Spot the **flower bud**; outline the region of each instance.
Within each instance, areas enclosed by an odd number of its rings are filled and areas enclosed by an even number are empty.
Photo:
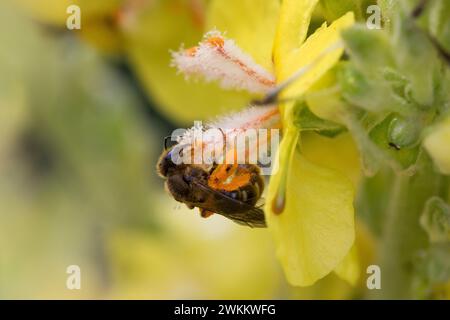
[[[391,121],[388,128],[388,136],[389,142],[397,148],[406,148],[414,146],[418,141],[420,137],[421,126],[417,124],[417,122],[410,119],[406,119],[402,117],[396,116]]]

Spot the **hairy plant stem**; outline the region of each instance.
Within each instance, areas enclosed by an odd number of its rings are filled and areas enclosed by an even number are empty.
[[[391,188],[385,191],[389,193],[386,214],[385,212],[381,236],[379,257],[381,272],[381,290],[373,290],[370,294],[371,298],[394,299],[412,299],[417,296],[413,291],[414,270],[413,261],[419,250],[428,247],[428,239],[426,234],[419,224],[419,220],[427,200],[433,195],[442,196],[448,187],[444,178],[433,170],[432,164],[428,158],[422,157],[417,173],[412,176],[400,173],[392,173],[392,181]]]

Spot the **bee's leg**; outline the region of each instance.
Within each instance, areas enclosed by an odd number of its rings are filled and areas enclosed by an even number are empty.
[[[200,208],[199,209],[201,217],[206,218],[207,218],[214,214],[214,212],[204,209]]]

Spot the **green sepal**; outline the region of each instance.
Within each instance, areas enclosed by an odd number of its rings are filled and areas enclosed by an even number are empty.
[[[392,44],[395,54],[397,69],[411,82],[411,92],[414,99],[417,103],[424,107],[429,107],[433,104],[434,90],[435,85],[434,80],[434,75],[437,69],[437,63],[438,59],[436,50],[431,43],[426,33],[418,27],[412,19],[407,16],[400,14],[393,21],[393,27]]]
[[[384,30],[370,30],[364,25],[358,24],[342,32],[342,38],[350,55],[353,62],[361,69],[366,71],[373,72],[385,67],[394,65],[394,59],[388,35]]]
[[[431,197],[427,202],[424,210],[420,219],[420,223],[423,228],[427,233],[431,243],[443,242],[450,242],[450,206],[444,200],[439,197]]]
[[[406,78],[395,69],[387,67],[382,70],[383,81],[384,79],[388,84],[391,89],[393,96],[405,103],[413,103],[411,91],[411,87],[410,83],[407,78]]]
[[[439,296],[439,292],[435,289],[439,284],[443,285],[450,280],[450,242],[445,243],[433,244],[427,249],[418,251],[413,260],[414,269],[413,290],[416,295],[414,298],[421,299],[433,299],[446,298],[444,297]]]
[[[353,64],[346,63],[340,65],[337,71],[338,80],[340,84],[343,98],[348,102],[365,110],[373,112],[394,111],[403,114],[408,114],[413,110],[407,100],[405,100],[396,95],[391,87],[390,83],[379,78],[370,78],[356,68]]]
[[[318,117],[312,112],[310,110],[304,101],[298,102],[295,106],[294,117],[293,122],[296,127],[303,131],[314,131],[322,135],[329,137],[334,137],[346,130],[345,127],[337,123],[327,120],[322,119]]]

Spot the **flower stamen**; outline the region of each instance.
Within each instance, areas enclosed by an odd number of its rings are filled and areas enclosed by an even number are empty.
[[[219,81],[222,87],[229,89],[243,89],[253,93],[266,93],[275,87],[275,79],[273,75],[255,62],[252,58],[241,50],[232,39],[225,39],[221,33],[217,31],[213,31],[206,34],[203,41],[200,42],[198,46],[177,52],[173,53],[173,58],[172,65],[176,67],[187,76],[193,75],[202,77],[207,81]]]

